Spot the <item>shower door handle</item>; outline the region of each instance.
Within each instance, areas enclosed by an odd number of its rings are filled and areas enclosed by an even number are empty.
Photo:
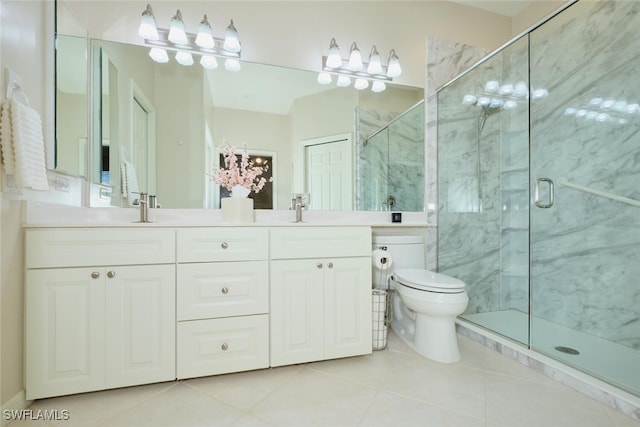
[[[537,178],[535,182],[535,191],[534,198],[535,206],[539,208],[551,208],[554,203],[554,185],[553,181],[549,178]],[[540,200],[540,191],[541,183],[545,183],[548,184],[548,199],[547,203],[542,203]]]

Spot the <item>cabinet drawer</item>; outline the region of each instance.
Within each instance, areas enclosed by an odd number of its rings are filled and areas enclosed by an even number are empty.
[[[177,328],[177,375],[178,379],[264,368],[269,367],[269,326],[268,315],[251,316],[179,322]]]
[[[98,229],[62,229],[26,230],[26,268],[38,268],[63,267],[117,265],[152,264],[175,263],[175,231],[171,229],[104,228]]]
[[[283,227],[271,229],[271,259],[280,259],[332,257],[371,256],[371,227]]]
[[[177,233],[177,254],[178,262],[238,261],[263,260],[268,259],[268,229],[253,227],[214,227],[210,228],[179,229]]]
[[[178,320],[188,320],[268,313],[269,273],[268,261],[250,261],[243,262],[179,264],[177,271],[177,312]]]

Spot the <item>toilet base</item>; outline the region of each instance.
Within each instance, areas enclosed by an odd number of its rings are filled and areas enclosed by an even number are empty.
[[[418,314],[416,317],[416,332],[414,336],[414,347],[417,352],[425,357],[438,362],[445,363],[455,363],[461,360],[454,320],[435,317],[430,317]]]
[[[442,316],[442,312],[435,315],[426,315],[418,313],[408,308],[402,301],[401,296],[395,293],[392,300],[392,318],[391,327],[395,334],[413,350],[424,357],[442,363],[455,363],[461,360],[455,324],[455,315]],[[466,294],[458,308],[460,313],[466,308]]]

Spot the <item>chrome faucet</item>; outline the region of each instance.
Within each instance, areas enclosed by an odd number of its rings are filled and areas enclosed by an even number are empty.
[[[301,195],[296,195],[296,197],[292,199],[292,205],[296,212],[295,215],[295,222],[297,223],[302,222],[302,208],[305,207],[304,203]]]
[[[143,192],[142,192],[140,193],[139,194],[140,198],[138,199],[138,203],[140,207],[140,218],[139,222],[144,223],[150,222],[148,220],[148,194]]]
[[[140,209],[139,208],[140,218],[138,222],[143,223],[149,223],[149,208],[157,206],[156,201],[156,196],[148,195],[149,193],[141,192],[137,194],[139,194],[139,198],[133,201],[133,205],[139,205]]]

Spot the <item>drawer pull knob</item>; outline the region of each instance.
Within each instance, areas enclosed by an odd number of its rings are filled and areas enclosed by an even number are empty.
[[[95,271],[91,273],[91,278],[96,279],[100,277],[100,273]]]
[[[328,268],[333,268],[333,263],[331,262],[328,263]]]
[[[228,345],[227,343],[223,343],[221,346],[221,348],[224,352],[225,351],[228,349]]]
[[[107,277],[110,278],[114,278],[116,274],[115,273],[114,271],[108,271],[107,273]]]
[[[322,269],[323,266],[322,263],[317,263],[316,266],[318,269]]]
[[[223,287],[221,290],[222,294],[226,294],[224,295],[228,294],[229,290],[227,287]]]
[[[228,243],[226,242],[222,242],[221,245],[222,249],[227,249],[228,247]]]

